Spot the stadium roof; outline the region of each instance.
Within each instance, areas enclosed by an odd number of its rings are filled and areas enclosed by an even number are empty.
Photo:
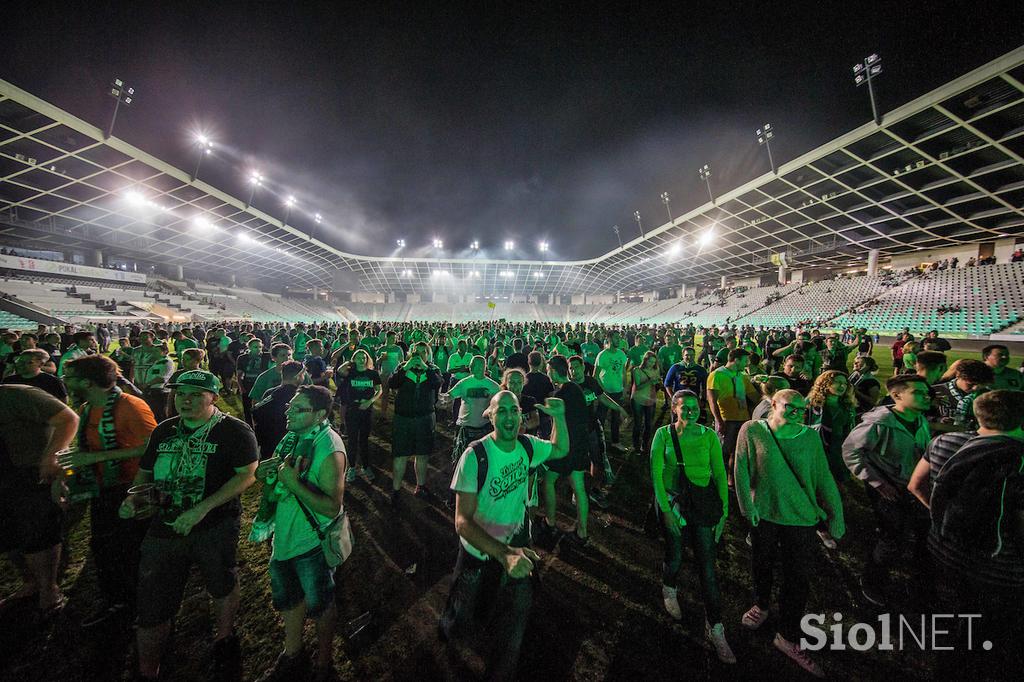
[[[845,267],[877,248],[883,256],[1024,235],[1024,46],[953,81],[861,127],[693,210],[600,257],[579,261],[372,257],[346,253],[179,170],[6,82],[0,80],[0,233],[50,241],[57,249],[79,246],[135,255],[198,270],[234,272],[294,285],[332,287],[336,269],[353,287],[375,292],[440,290],[464,293],[598,293],[647,290],[772,272],[771,254],[786,252],[792,268]]]

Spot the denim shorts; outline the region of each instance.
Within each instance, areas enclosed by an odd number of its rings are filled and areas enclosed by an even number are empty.
[[[273,607],[279,611],[289,611],[305,601],[307,615],[312,618],[317,618],[330,608],[334,601],[335,591],[334,569],[328,566],[321,548],[317,547],[308,552],[286,560],[271,560],[269,567]]]

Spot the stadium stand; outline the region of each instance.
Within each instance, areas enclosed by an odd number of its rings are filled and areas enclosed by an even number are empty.
[[[908,327],[915,329],[936,329],[943,334],[958,333],[972,335],[991,334],[1019,321],[1024,301],[1024,264],[1019,262],[975,267],[967,267],[924,274],[906,281],[854,310],[833,320],[830,327],[865,327],[869,329],[896,330]]]

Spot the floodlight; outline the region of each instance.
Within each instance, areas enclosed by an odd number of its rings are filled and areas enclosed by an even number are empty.
[[[397,248],[403,248],[407,245],[404,239],[397,239],[396,242]],[[407,272],[409,271],[404,271]]]
[[[709,229],[700,236],[699,240],[700,246],[705,246],[709,244],[712,240],[714,235],[712,229]]]
[[[322,221],[322,217],[320,213],[316,213],[314,217],[315,222],[319,225]]]
[[[539,244],[539,248],[540,252],[547,252],[549,249],[549,243],[546,241],[541,241]]]
[[[438,249],[442,249],[443,247],[443,243],[442,239],[434,238],[432,244],[433,244],[433,248]]]
[[[139,205],[145,203],[145,198],[142,194],[134,190],[130,190],[125,193],[125,197],[130,203]]]
[[[515,246],[513,241],[511,240],[506,240],[504,243],[504,250],[509,251],[513,250]]]
[[[289,195],[285,200],[284,205],[289,208],[293,206],[294,205],[296,200],[294,196]]]
[[[474,250],[478,250],[479,248],[479,241],[475,240],[471,242],[470,248]]]

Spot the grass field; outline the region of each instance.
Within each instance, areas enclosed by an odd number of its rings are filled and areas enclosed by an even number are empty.
[[[802,673],[771,646],[771,625],[754,634],[741,629],[738,619],[751,604],[750,555],[744,539],[748,528],[733,506],[719,552],[718,569],[727,635],[740,662],[735,666],[722,666],[703,642],[703,613],[688,553],[685,557],[679,596],[685,615],[680,623],[673,622],[660,605],[661,542],[647,538],[640,529],[651,493],[646,461],[612,456],[619,477],[610,494],[611,506],[607,512],[592,511],[591,546],[580,551],[562,542],[541,557],[540,582],[523,651],[522,680],[655,680],[680,678],[797,679]],[[388,506],[390,417],[377,415],[371,453],[378,474],[373,486],[360,482],[350,485],[345,498],[356,532],[357,549],[338,575],[341,625],[368,611],[372,616],[372,628],[354,641],[340,635],[335,642],[335,661],[342,680],[411,680],[464,679],[480,672],[481,660],[473,650],[447,648],[436,637],[436,619],[445,602],[457,545],[451,515],[441,502],[426,503],[407,494],[401,512]],[[44,631],[33,630],[27,610],[0,615],[0,680],[114,680],[128,674],[132,663],[132,630],[125,624],[83,632],[76,624],[92,608],[98,596],[93,569],[87,556],[88,520],[78,509],[71,525],[70,561],[62,582],[70,602],[62,619]],[[844,492],[848,534],[833,553],[820,547],[808,610],[817,613],[843,612],[845,624],[874,619],[876,612],[858,601],[858,582],[865,553],[871,545],[874,525],[859,486],[852,485]],[[269,667],[280,649],[282,629],[270,605],[267,546],[254,546],[242,539],[239,548],[242,606],[237,625],[243,648],[245,679],[252,679]],[[192,579],[180,614],[165,671],[171,680],[205,680],[210,666],[211,607],[197,580]],[[816,655],[830,677],[842,679],[925,679],[941,675],[929,654],[843,651]],[[450,477],[449,452],[444,448],[433,457],[429,483],[436,492],[444,490]],[[0,594],[17,586],[11,565],[0,559]],[[251,519],[260,495],[256,486],[244,495],[245,519]],[[565,493],[558,523],[569,528],[575,515]],[[891,373],[887,347],[876,352],[882,378]],[[223,409],[238,414],[241,406],[234,397],[220,403]],[[444,428],[441,443],[450,448],[450,432]],[[314,640],[311,627],[306,634],[311,648]],[[976,354],[952,352],[950,358]]]

